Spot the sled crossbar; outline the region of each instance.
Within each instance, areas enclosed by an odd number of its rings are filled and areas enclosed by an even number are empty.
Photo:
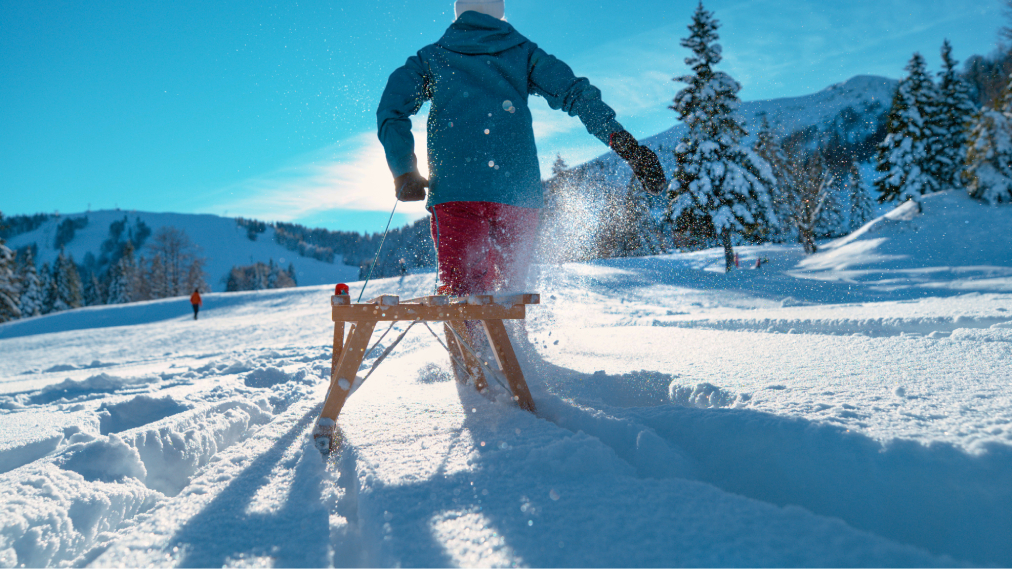
[[[526,306],[540,304],[540,295],[533,293],[518,294],[497,294],[456,297],[438,295],[402,300],[397,295],[383,295],[362,303],[353,303],[347,294],[331,296],[331,309],[334,328],[331,382],[323,408],[313,433],[314,443],[321,452],[330,452],[337,443],[337,418],[355,383],[358,370],[377,322],[416,321],[443,322],[452,359],[465,365],[469,376],[474,378],[476,388],[480,391],[488,387],[474,348],[458,344],[470,337],[465,321],[480,322],[499,368],[509,384],[514,399],[522,409],[534,412],[535,406],[502,320],[523,320],[526,315]],[[346,338],[345,323],[351,324]],[[466,377],[458,376],[458,381],[466,381]]]

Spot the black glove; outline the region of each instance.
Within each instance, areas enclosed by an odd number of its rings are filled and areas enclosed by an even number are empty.
[[[394,178],[396,196],[398,200],[407,202],[424,200],[426,196],[425,188],[430,183],[415,170]]]
[[[658,195],[663,189],[666,183],[665,173],[655,153],[647,147],[639,145],[635,138],[626,131],[620,131],[610,135],[610,147],[629,164],[644,189],[651,194]]]

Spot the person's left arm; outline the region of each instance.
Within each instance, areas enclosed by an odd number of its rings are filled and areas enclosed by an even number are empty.
[[[639,145],[635,138],[617,121],[615,111],[602,100],[600,90],[592,85],[587,78],[576,77],[571,68],[565,63],[535,46],[531,54],[528,67],[529,91],[545,98],[551,108],[565,111],[571,116],[578,116],[589,132],[611,148],[628,163],[646,191],[658,195],[666,182],[664,172],[654,152],[647,147]]]

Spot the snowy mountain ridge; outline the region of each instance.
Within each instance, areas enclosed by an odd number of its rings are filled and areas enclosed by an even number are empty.
[[[808,129],[824,136],[838,134],[845,142],[857,142],[874,133],[879,127],[890,105],[892,94],[899,81],[883,77],[859,75],[810,95],[757,101],[742,101],[739,111],[748,134],[745,142],[750,144],[761,125],[764,116],[774,132],[779,138]],[[579,171],[597,171],[609,184],[624,188],[632,172],[625,162],[612,151],[574,168]],[[662,132],[642,139],[640,143],[649,147],[657,153],[666,172],[670,175],[674,167],[673,151],[686,132],[686,126],[680,123]]]
[[[81,264],[89,253],[98,257],[102,243],[109,237],[111,223],[126,220],[129,225],[141,220],[153,232],[162,227],[172,227],[182,230],[201,250],[198,255],[206,258],[207,284],[215,291],[225,290],[223,281],[233,266],[273,262],[283,268],[293,264],[299,285],[316,285],[357,279],[358,268],[344,265],[339,254],[333,264],[298,255],[275,241],[275,227],[267,226],[264,232],[255,235],[255,241],[249,238],[247,230],[239,225],[235,219],[209,214],[189,214],[110,210],[88,212],[50,217],[34,230],[15,236],[8,240],[7,246],[16,249],[34,244],[39,248],[35,261],[40,268],[45,263],[53,264],[58,255],[57,236],[59,226],[67,220],[87,220],[86,225],[73,233],[73,237],[64,246],[65,253],[73,256],[75,263]],[[147,255],[143,247],[136,254]]]

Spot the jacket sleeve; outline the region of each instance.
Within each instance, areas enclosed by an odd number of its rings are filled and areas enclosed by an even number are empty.
[[[416,55],[409,58],[404,66],[400,67],[391,74],[386,87],[381,98],[377,114],[378,136],[384,148],[388,164],[395,177],[416,170],[416,163],[410,117],[416,113],[426,101],[431,98],[430,80],[425,67],[420,57]]]
[[[544,97],[552,109],[563,110],[571,116],[578,116],[588,131],[607,145],[611,134],[625,129],[616,120],[616,112],[601,100],[601,91],[589,83],[588,78],[576,77],[568,65],[535,45],[529,61],[528,73],[530,93]]]

